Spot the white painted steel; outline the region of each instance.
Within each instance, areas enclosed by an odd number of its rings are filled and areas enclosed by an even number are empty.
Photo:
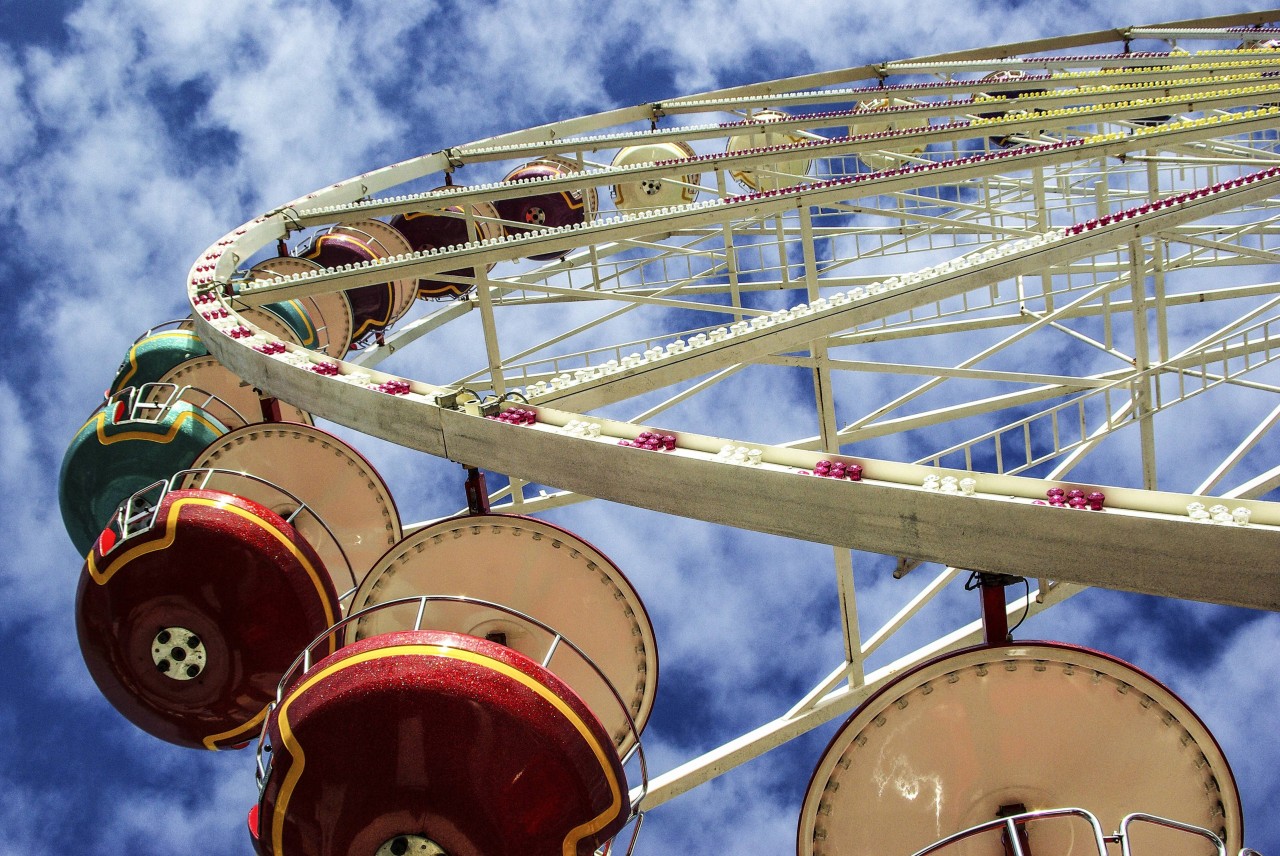
[[[1224,415],[1279,392],[1280,316],[1274,265],[1280,256],[1280,121],[1279,52],[1236,50],[1239,28],[1280,16],[1260,13],[1058,38],[772,81],[584,117],[461,145],[343,181],[256,219],[224,238],[192,272],[188,290],[232,311],[228,322],[194,318],[212,353],[246,381],[304,409],[410,448],[511,476],[506,507],[528,512],[590,497],[835,546],[848,658],[782,717],[654,778],[644,804],[653,807],[852,708],[894,675],[932,655],[978,639],[972,624],[864,676],[859,661],[908,623],[963,568],[1044,579],[1028,611],[1051,607],[1088,585],[1280,610],[1280,505],[1258,498],[1274,487],[1277,471],[1246,454],[1262,412],[1241,427],[1225,418],[1227,460],[1218,468],[1194,442],[1179,455],[1206,468],[1186,484],[1213,483],[1231,466],[1238,483],[1218,498],[1180,492],[1166,462],[1181,438],[1170,427],[1198,401],[1221,401]],[[658,208],[606,210],[581,227],[522,233],[330,271],[298,271],[244,285],[235,301],[217,293],[260,248],[305,231],[432,207],[466,206],[537,193],[684,181],[700,174],[701,201]],[[472,268],[479,287],[462,301],[409,318],[379,346],[344,364],[291,347],[275,357],[251,349],[271,337],[229,338],[239,308],[291,298],[321,301],[352,287]],[[859,640],[848,548],[943,565],[888,623]],[[409,346],[457,324],[477,339],[473,355],[411,359]],[[532,159],[558,156],[586,168],[552,179],[516,184],[483,180]],[[513,389],[531,402],[539,424],[517,427],[483,418],[484,399]],[[1105,511],[1077,511],[1036,505],[1052,487],[1105,492]],[[734,389],[781,421],[771,444],[746,436]],[[682,145],[698,154],[659,164],[608,160],[627,147]],[[1141,463],[1128,480],[1114,466],[1069,480],[1108,449]],[[866,137],[864,102],[878,98],[910,104],[875,116],[894,131]],[[674,451],[648,452],[617,444],[649,429],[677,438]],[[469,186],[410,194],[401,185],[466,170]],[[809,475],[822,459],[861,464],[860,483]],[[1220,502],[1245,513],[1216,524],[1191,519],[1187,506]],[[1129,40],[1173,38],[1183,53],[1125,53]],[[1031,87],[1046,93],[992,101],[974,95]],[[1018,131],[1031,145],[993,150],[991,141]],[[1031,76],[1001,83],[981,78],[1011,68]],[[566,258],[535,267],[519,259],[562,251]],[[734,178],[747,176],[765,193],[736,194]],[[377,385],[407,379],[408,394],[387,394]],[[530,484],[558,488],[544,497],[525,490]],[[975,114],[1028,111],[976,122]]]

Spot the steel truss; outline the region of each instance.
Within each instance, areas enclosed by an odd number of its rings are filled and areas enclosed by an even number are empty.
[[[218,358],[254,385],[317,414],[402,445],[509,475],[493,506],[529,514],[593,497],[833,545],[846,658],[781,717],[653,779],[643,807],[655,806],[851,709],[904,667],[979,639],[981,627],[970,623],[877,670],[862,663],[967,570],[1027,575],[1027,550],[1070,549],[1079,561],[1007,605],[1011,615],[1048,609],[1091,585],[1277,610],[1280,506],[1262,499],[1280,483],[1280,471],[1251,455],[1280,418],[1279,348],[1280,174],[1280,51],[1250,45],[1271,33],[1241,31],[1280,16],[1264,13],[1098,33],[837,71],[697,95],[542,126],[436,152],[342,182],[256,219],[219,241],[191,272],[190,295],[212,295],[233,312],[224,322],[195,314],[198,331]],[[478,224],[468,204],[565,189],[601,192],[628,181],[679,182],[700,174],[698,202],[655,210],[606,211],[580,228],[528,232],[342,269],[244,284],[232,298],[225,287],[261,248],[331,224],[431,209]],[[354,355],[333,379],[308,371],[321,358],[294,348],[271,357],[226,334],[241,307],[384,281],[392,275],[453,278],[475,286],[461,301],[425,304],[380,345]],[[891,620],[865,635],[858,627],[850,548],[893,555],[917,592]],[[738,437],[730,406],[749,377],[777,411],[784,439]],[[474,334],[470,366],[437,366],[415,357],[414,342],[460,326]],[[1178,421],[1202,398],[1220,411],[1223,456],[1185,445]],[[523,185],[492,180],[511,165],[550,154],[580,164],[581,172]],[[1105,490],[1106,512],[1080,514],[1034,504],[1053,486]],[[697,158],[612,167],[616,149],[655,142],[686,142]],[[675,452],[643,454],[617,444],[651,427],[678,438]],[[527,398],[540,423],[518,428],[478,417]],[[811,476],[821,459],[861,464],[862,483]],[[375,383],[426,373],[404,397],[378,393]],[[1103,449],[1135,462],[1128,472],[1092,463]],[[1186,486],[1167,467],[1191,453],[1196,471]],[[727,139],[753,133],[767,144],[728,154]],[[470,187],[415,190],[444,176],[470,181]],[[565,258],[539,265],[523,259],[551,251]],[[765,107],[789,112],[784,120],[754,118]],[[993,83],[982,78],[1004,70],[1025,76]],[[743,192],[735,178],[746,171],[756,186]],[[1210,521],[1187,512],[1198,501]]]

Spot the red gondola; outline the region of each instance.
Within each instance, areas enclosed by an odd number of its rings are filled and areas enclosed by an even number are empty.
[[[315,236],[297,252],[298,257],[311,260],[326,268],[334,268],[349,264],[356,265],[410,252],[411,248],[402,234],[385,223],[375,220],[362,220],[354,223],[333,227]],[[360,346],[368,337],[380,334],[406,313],[416,294],[412,280],[393,280],[383,283],[357,287],[347,291],[353,317],[352,347]]]
[[[414,251],[419,252],[467,243],[470,237],[461,205],[451,205],[439,212],[425,211],[396,215],[390,220],[390,225],[402,233]],[[474,219],[476,239],[501,237],[506,231],[497,221],[499,216],[496,207],[490,202],[477,202],[468,204]],[[435,279],[418,279],[416,297],[427,299],[464,296],[475,287],[471,284]],[[446,276],[471,278],[472,269],[463,268],[445,272]],[[490,271],[494,267],[493,263],[486,265]]]
[[[504,645],[457,633],[414,630],[379,635],[347,646],[294,679],[266,723],[272,752],[259,803],[249,821],[260,854],[369,854],[443,851],[452,856],[589,856],[621,829],[629,815],[625,775],[609,736],[575,693],[545,668]]]
[[[299,651],[340,616],[337,595],[319,557],[289,523],[258,503],[216,490],[169,490],[158,498],[149,489],[131,497],[96,541],[80,577],[76,608],[80,648],[94,682],[118,711],[148,733],[179,745],[212,749],[243,745],[255,735],[280,679]]]

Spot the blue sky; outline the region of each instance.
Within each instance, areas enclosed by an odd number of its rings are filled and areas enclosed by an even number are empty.
[[[41,3],[10,0],[0,7],[0,164],[8,191],[0,200],[10,236],[0,257],[0,305],[7,319],[0,384],[0,449],[6,561],[0,567],[0,855],[66,852],[69,835],[84,851],[110,854],[249,853],[243,817],[256,796],[251,755],[191,752],[157,742],[128,725],[101,699],[81,663],[71,618],[80,563],[57,518],[56,473],[67,441],[96,404],[130,342],[146,328],[185,313],[181,283],[193,259],[234,225],[312,189],[403,158],[542,122],[734,84],[957,48],[1246,9],[1235,2],[936,3],[899,6],[860,0],[658,2],[424,3],[105,0]],[[646,742],[652,766],[661,771],[777,715],[833,665],[839,651],[828,548],[665,518],[601,503],[560,512],[559,519],[610,554],[637,585],[654,619],[662,661],[660,697]],[[1235,769],[1244,800],[1248,844],[1266,853],[1280,850],[1280,746],[1270,733],[1278,696],[1269,675],[1280,651],[1280,619],[1275,615],[1099,591],[1090,592],[1030,623],[1023,633],[1101,648],[1140,665],[1182,694],[1217,735]],[[651,814],[638,852],[792,853],[799,799],[832,728],[826,727]],[[463,502],[459,468],[357,439],[354,443],[382,468],[408,521],[448,514]],[[882,557],[856,557],[865,627],[895,606]],[[945,603],[948,617],[969,618],[973,604],[960,592]],[[768,432],[768,413],[751,417]]]

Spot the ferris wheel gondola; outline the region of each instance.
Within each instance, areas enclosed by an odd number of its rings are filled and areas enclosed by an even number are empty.
[[[547,669],[505,645],[464,634],[411,629],[372,636],[349,644],[305,670],[286,675],[279,700],[268,717],[263,739],[272,751],[260,771],[261,798],[249,818],[256,851],[266,856],[319,852],[368,853],[405,852],[410,843],[458,856],[592,856],[620,830],[631,815],[625,773],[607,732],[572,690]]]
[[[351,593],[380,556],[401,539],[401,519],[394,500],[381,474],[358,452],[335,435],[313,426],[298,423],[264,422],[243,427],[214,440],[194,458],[190,469],[216,468],[221,471],[252,473],[259,481],[248,485],[220,472],[192,474],[184,484],[227,490],[262,503],[283,517],[291,517],[304,505],[312,513],[294,524],[319,553],[338,593]]]
[[[63,458],[59,476],[59,500],[64,524],[79,553],[87,554],[119,504],[135,492],[189,465],[204,447],[229,429],[206,408],[182,398],[186,391],[169,384],[126,387],[109,398],[77,432]],[[236,413],[228,407],[223,412]]]
[[[410,252],[411,248],[403,235],[386,223],[371,218],[351,223],[333,226],[316,235],[295,252],[298,258],[314,262],[322,268],[331,268],[375,262]],[[350,337],[351,347],[359,346],[380,334],[404,315],[411,305],[416,294],[416,287],[411,279],[398,278],[382,283],[351,289],[346,295],[351,307],[353,328]]]
[[[303,347],[334,357],[345,355],[352,340],[354,322],[350,298],[344,291],[305,296],[297,301],[296,321],[289,321]],[[310,273],[322,268],[311,260],[288,256],[281,256],[259,262],[246,273],[247,280],[266,279],[298,273]]]
[[[467,603],[429,602],[426,613],[418,613],[414,604],[376,611],[353,627],[359,639],[418,625],[494,640],[533,659],[542,660],[560,632],[578,644],[543,663],[576,692],[601,721],[622,755],[628,752],[651,714],[658,683],[657,649],[652,623],[634,587],[611,560],[591,544],[562,528],[534,518],[481,512],[459,516],[420,528],[388,550],[364,577],[352,601],[351,612],[361,612],[379,604],[418,595],[438,594],[468,598]],[[517,616],[525,613],[556,629],[557,635]],[[620,712],[613,698],[615,686],[623,695],[628,709]],[[476,601],[500,603],[506,610],[474,605]],[[606,685],[597,678],[597,667],[610,679]]]
[[[558,228],[571,227],[590,221],[598,209],[598,198],[594,188],[572,189],[534,194],[512,198],[498,198],[494,204],[508,231],[518,235],[522,229]],[[557,156],[546,156],[516,168],[504,177],[504,182],[515,183],[561,178],[581,171],[579,165]],[[557,251],[530,255],[531,260],[545,261],[560,258],[564,254]]]
[[[440,212],[417,211],[394,215],[388,224],[403,234],[413,251],[420,252],[466,243],[472,238],[468,231],[468,222],[462,208],[456,205],[447,207]],[[468,206],[476,238],[480,240],[502,236],[505,231],[499,220],[499,215],[495,206],[488,202],[475,202]],[[462,297],[472,288],[456,280],[432,280],[420,279],[417,284],[417,296],[425,300],[446,297]],[[446,272],[450,276],[469,279],[473,273],[465,268]]]
[[[842,856],[874,848],[909,854],[951,834],[1004,816],[1067,807],[1088,810],[1109,834],[1135,810],[1173,819],[1216,834],[1232,854],[1240,849],[1243,834],[1240,804],[1232,771],[1215,740],[1197,716],[1167,688],[1136,668],[1096,651],[1057,643],[1031,642],[981,647],[945,655],[909,671],[880,689],[848,719],[826,749],[807,789],[797,838],[800,856]],[[1093,855],[1094,841],[1066,824],[1046,824],[1032,831],[1031,851]],[[1203,852],[1205,841],[1155,829],[1143,833],[1142,847],[1169,854]],[[982,853],[990,840],[969,841],[959,852]]]
[[[288,522],[265,507],[236,495],[204,489],[167,489],[163,483],[129,499],[95,541],[80,578],[76,601],[77,628],[84,660],[96,684],[115,708],[138,727],[167,741],[194,748],[215,749],[247,745],[257,732],[280,679],[298,651],[340,616],[337,594],[320,558]]]

